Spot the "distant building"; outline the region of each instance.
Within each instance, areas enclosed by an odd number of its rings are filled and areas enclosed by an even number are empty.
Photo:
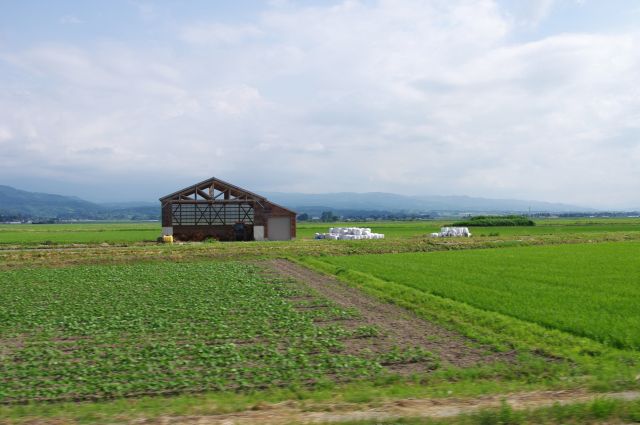
[[[288,209],[269,201],[264,197],[213,177],[160,198],[162,213],[162,235],[172,235],[176,240],[191,241],[200,241],[210,238],[222,241],[249,240],[290,240],[296,237],[296,213]]]

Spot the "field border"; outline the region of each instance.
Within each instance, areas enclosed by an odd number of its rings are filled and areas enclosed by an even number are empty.
[[[512,349],[561,361],[570,361],[574,366],[573,375],[560,377],[547,376],[540,379],[546,379],[550,389],[554,388],[559,377],[565,384],[574,380],[574,387],[578,385],[594,391],[614,391],[636,389],[640,388],[640,353],[607,346],[597,341],[515,318],[492,311],[483,310],[461,302],[424,292],[399,283],[383,280],[366,273],[348,269],[328,263],[320,257],[290,257],[289,260],[318,272],[332,276],[349,285],[386,302],[394,303],[411,311],[423,318],[444,326],[476,341],[504,350]]]
[[[313,257],[365,254],[383,254],[421,252],[450,251],[473,249],[498,249],[506,247],[621,242],[640,240],[640,232],[617,232],[612,234],[598,233],[510,237],[444,238],[433,239],[424,237],[371,240],[337,241],[300,240],[281,242],[235,242],[190,243],[171,245],[156,244],[143,245],[77,246],[4,249],[0,246],[0,271],[25,268],[53,268],[97,264],[125,264],[135,262],[157,262],[161,261],[192,262],[216,260],[238,260]]]

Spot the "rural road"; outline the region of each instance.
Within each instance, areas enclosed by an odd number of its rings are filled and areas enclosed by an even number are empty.
[[[128,424],[191,425],[242,425],[259,423],[263,425],[277,425],[295,423],[308,424],[331,423],[366,420],[391,420],[401,418],[447,418],[475,412],[484,409],[499,408],[504,400],[515,410],[533,409],[551,406],[555,404],[567,404],[588,402],[601,398],[630,401],[640,399],[640,391],[634,391],[596,394],[575,390],[565,391],[547,391],[485,396],[469,399],[407,399],[378,403],[374,405],[352,404],[316,404],[311,408],[307,405],[303,409],[294,402],[287,402],[270,405],[266,404],[257,406],[252,410],[228,414],[200,416],[162,416],[154,419],[146,418],[133,421]]]

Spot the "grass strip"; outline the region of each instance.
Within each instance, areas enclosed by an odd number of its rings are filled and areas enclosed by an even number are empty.
[[[0,270],[43,267],[54,268],[90,264],[127,264],[141,262],[157,262],[170,261],[179,262],[218,259],[232,259],[236,260],[309,256],[334,256],[364,254],[446,251],[485,248],[493,248],[584,243],[595,243],[640,240],[640,232],[621,232],[560,234],[528,236],[516,236],[440,239],[418,237],[401,239],[363,240],[349,241],[303,240],[276,242],[233,242],[193,243],[170,245],[159,244],[138,246],[80,247],[32,249],[0,249]]]
[[[320,272],[335,276],[340,280],[386,302],[394,303],[414,312],[420,317],[445,326],[481,343],[490,345],[499,350],[513,350],[538,356],[543,356],[552,361],[547,364],[550,372],[554,362],[568,362],[566,367],[538,376],[532,375],[532,379],[546,380],[550,385],[557,381],[582,379],[581,385],[588,385],[590,389],[597,391],[608,391],[639,388],[637,377],[640,372],[640,356],[638,352],[609,347],[591,339],[548,328],[491,311],[482,310],[464,303],[424,292],[398,283],[382,280],[369,274],[333,265],[319,258],[305,257],[292,260]]]

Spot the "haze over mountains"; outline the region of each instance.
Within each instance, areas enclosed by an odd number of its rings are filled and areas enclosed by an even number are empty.
[[[0,185],[0,220],[48,219],[77,220],[81,219],[102,220],[141,220],[158,219],[159,209],[157,204],[146,203],[130,204],[97,204],[75,197],[52,194],[23,191],[9,186]]]
[[[282,193],[275,192],[264,194],[272,201],[301,211],[331,209],[341,211],[355,210],[366,211],[394,211],[417,212],[484,212],[489,213],[518,212],[546,212],[555,213],[578,212],[590,212],[596,210],[586,207],[548,202],[507,199],[491,199],[462,196],[411,196],[380,192],[358,193],[347,192],[320,194]]]
[[[585,207],[555,203],[506,199],[490,199],[461,196],[410,196],[387,193],[337,193],[313,194],[273,192],[262,194],[273,201],[301,213],[305,212],[312,215],[331,210],[337,214],[360,214],[368,212],[441,213],[467,212],[472,213],[546,212],[552,213],[592,212],[597,210]],[[49,219],[138,220],[150,220],[157,219],[159,215],[159,202],[151,200],[147,201],[97,204],[75,197],[24,191],[8,186],[0,185],[0,217],[5,220],[16,219]]]

